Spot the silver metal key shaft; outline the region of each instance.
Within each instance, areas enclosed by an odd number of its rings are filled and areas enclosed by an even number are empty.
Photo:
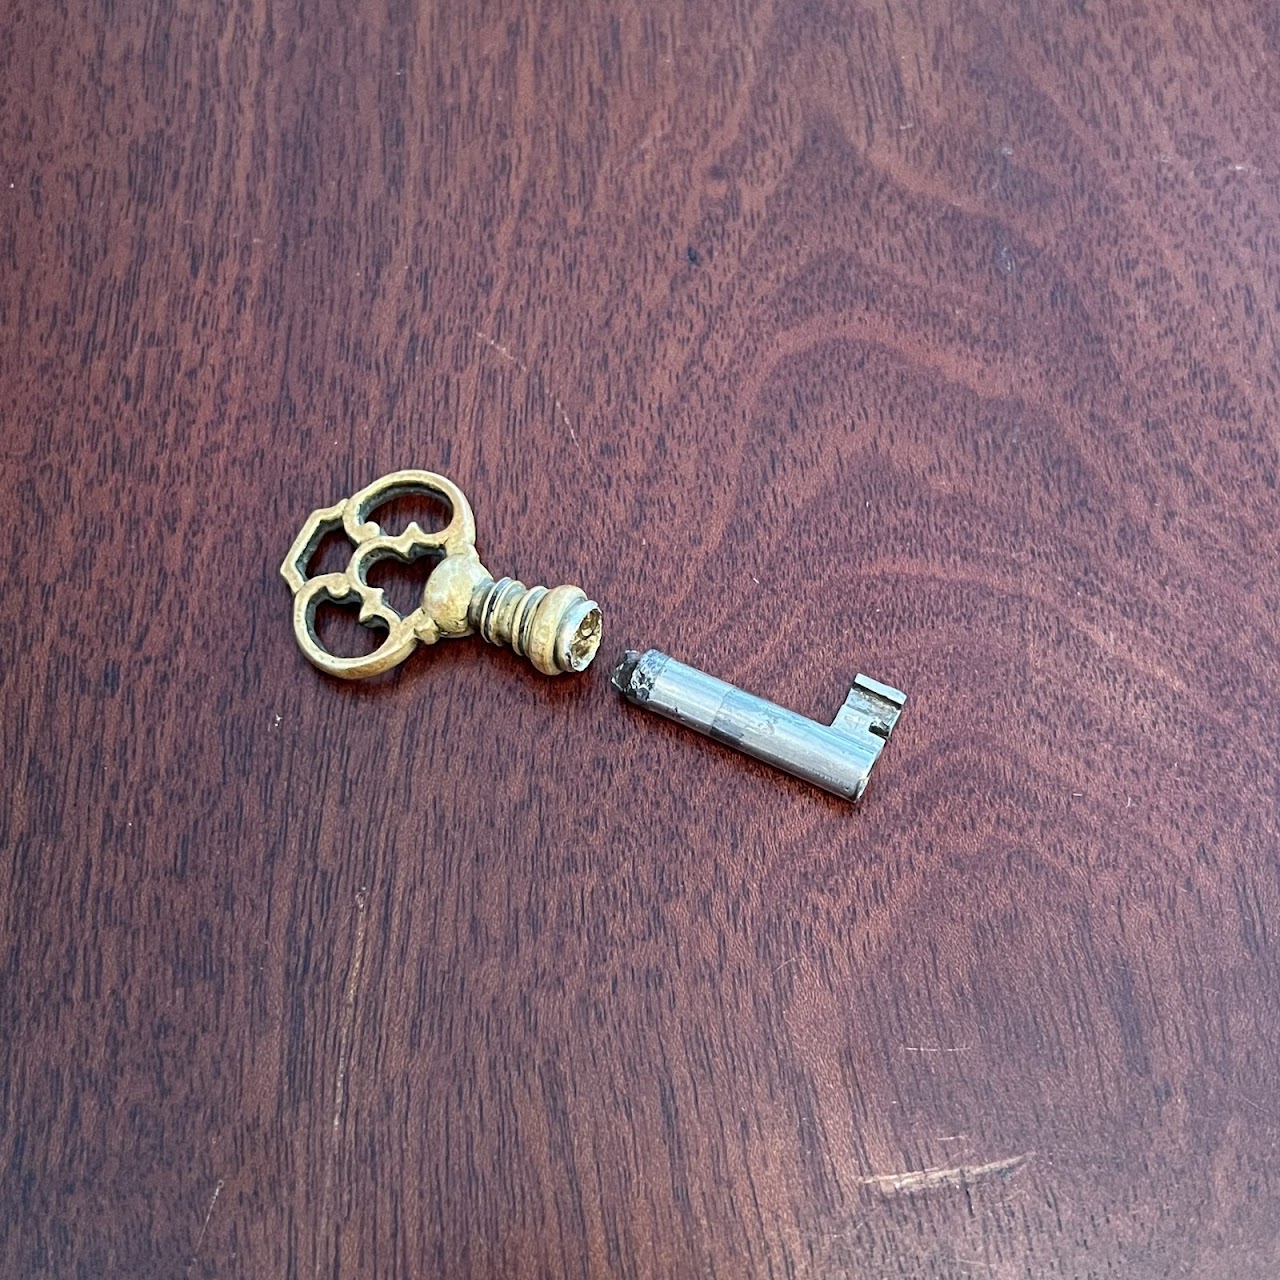
[[[611,682],[629,701],[689,727],[853,802],[863,795],[870,772],[893,729],[906,701],[905,693],[859,674],[831,726],[820,724],[680,662],[652,648],[643,653],[628,651],[613,673]]]

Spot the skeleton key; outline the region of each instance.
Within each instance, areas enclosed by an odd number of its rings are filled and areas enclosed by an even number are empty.
[[[892,731],[907,699],[903,692],[859,674],[831,727],[819,724],[682,663],[653,648],[642,654],[630,650],[612,674],[612,683],[629,700],[851,801],[860,800],[872,769]]]
[[[488,643],[509,645],[546,675],[582,671],[593,661],[601,638],[601,610],[577,586],[531,587],[505,577],[496,581],[477,557],[475,519],[464,493],[447,478],[424,470],[405,470],[386,475],[347,499],[311,513],[279,569],[293,594],[293,624],[297,643],[311,664],[331,675],[348,680],[378,675],[401,663],[418,645],[479,633]],[[326,651],[315,630],[316,611],[325,600],[341,604],[354,598],[360,604],[359,622],[387,633],[373,654],[343,658]],[[386,601],[382,590],[367,583],[368,572],[376,562],[392,557],[408,563],[428,554],[444,553],[427,578],[420,606],[403,619]],[[441,531],[426,532],[414,521],[399,536],[387,536],[370,516],[378,506],[413,492],[441,497],[451,508],[451,520]],[[354,548],[344,571],[307,578],[307,563],[326,534],[341,530]]]

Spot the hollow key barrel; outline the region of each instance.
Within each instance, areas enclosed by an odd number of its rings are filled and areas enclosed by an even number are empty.
[[[853,802],[861,798],[875,763],[894,728],[907,695],[860,673],[831,725],[823,725],[680,662],[652,648],[642,653],[629,650],[612,675],[612,683],[628,700]]]

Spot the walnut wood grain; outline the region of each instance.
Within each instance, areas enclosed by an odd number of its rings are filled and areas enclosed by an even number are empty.
[[[1280,512],[1278,434],[1280,24],[1267,5],[1047,3],[433,3],[252,0],[164,5],[18,0],[0,38],[0,367],[8,396],[0,452],[9,523],[0,720],[0,1275],[19,1277],[1258,1277],[1280,1271]],[[277,565],[307,513],[398,467],[445,472],[474,503],[481,553],[524,580],[579,581],[606,609],[602,659],[585,677],[552,681],[476,640],[437,646],[380,681],[348,688],[314,673],[295,648]],[[650,644],[812,716],[828,719],[858,669],[906,689],[912,698],[860,811],[622,705],[606,686],[612,657]]]

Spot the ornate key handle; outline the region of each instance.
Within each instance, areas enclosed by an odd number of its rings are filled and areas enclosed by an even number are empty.
[[[491,644],[508,644],[546,674],[583,671],[595,657],[601,634],[601,610],[579,587],[530,587],[506,577],[496,581],[477,557],[474,516],[464,493],[447,478],[424,470],[405,470],[389,474],[337,504],[311,512],[279,570],[293,593],[293,624],[298,645],[311,663],[331,676],[353,679],[379,675],[402,662],[419,645],[478,632]],[[357,597],[361,624],[386,631],[384,642],[372,653],[358,658],[334,656],[321,645],[315,626],[316,613],[322,602],[343,603]],[[393,557],[408,563],[436,550],[445,553],[426,581],[421,605],[404,619],[385,601],[383,590],[367,583],[368,571],[379,561]],[[451,507],[451,521],[439,532],[426,532],[414,521],[398,537],[387,536],[369,516],[376,507],[411,492],[442,497]],[[306,577],[306,565],[323,538],[333,531],[342,530],[355,548],[345,571]]]

